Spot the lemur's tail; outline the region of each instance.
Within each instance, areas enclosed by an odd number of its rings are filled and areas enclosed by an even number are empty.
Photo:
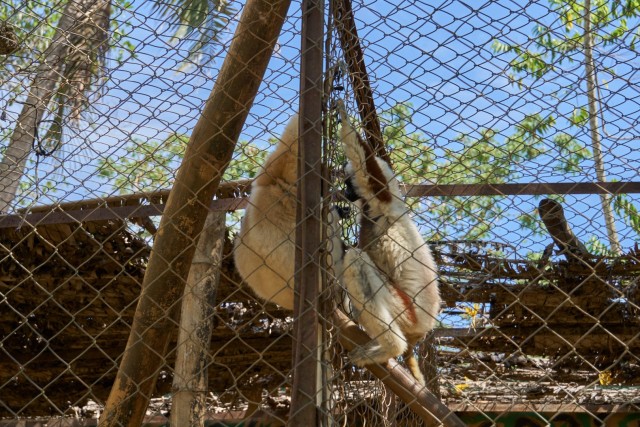
[[[338,98],[336,105],[342,121],[341,130],[341,138],[347,159],[349,160],[351,171],[355,179],[355,184],[359,189],[359,195],[368,201],[372,200],[375,196],[380,202],[386,203],[390,203],[392,198],[388,185],[387,179],[382,171],[375,154],[369,145],[352,126],[349,121],[348,115],[343,100]]]

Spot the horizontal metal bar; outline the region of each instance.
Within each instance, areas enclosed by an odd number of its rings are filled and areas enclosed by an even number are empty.
[[[491,184],[451,184],[429,185],[404,185],[404,192],[407,197],[437,197],[460,196],[516,196],[562,194],[611,194],[640,193],[640,182],[596,182],[592,183],[531,183]]]
[[[56,208],[64,210],[85,209],[102,206],[111,205],[119,206],[139,204],[143,200],[149,201],[157,203],[167,199],[172,188],[162,189],[162,190],[139,192],[121,195],[108,196],[100,198],[87,199],[65,202],[55,205]],[[216,193],[216,197],[220,199],[237,197],[238,194],[242,195],[249,192],[252,181],[251,179],[241,179],[243,180],[227,181],[221,182]],[[50,211],[53,207],[44,205],[28,208],[31,213]],[[25,212],[27,209],[21,209],[17,212]]]
[[[35,226],[51,224],[77,223],[82,222],[107,220],[114,219],[119,220],[135,218],[140,218],[161,215],[164,210],[165,204],[154,204],[150,205],[143,205],[112,207],[98,207],[94,208],[77,210],[40,212],[26,215],[4,215],[0,216],[0,229],[5,228],[19,228],[23,226]],[[235,198],[221,199],[212,201],[210,208],[213,211],[233,211],[244,208],[247,204],[248,198]]]
[[[539,183],[517,184],[453,184],[431,185],[409,185],[403,186],[403,191],[407,197],[499,196],[549,195],[554,194],[619,194],[640,193],[640,182],[601,182],[599,183]],[[36,212],[28,215],[6,215],[0,216],[0,228],[17,228],[23,225],[39,225],[115,219],[136,218],[161,215],[164,209],[164,204],[139,205],[110,207],[102,206],[87,209],[59,210],[63,206],[76,206],[84,204],[80,201],[58,206],[51,206],[49,211],[42,211],[47,207],[41,206],[36,208]],[[211,205],[212,210],[234,211],[245,208],[248,198],[243,197],[214,200]],[[248,186],[248,180],[232,183],[236,186]],[[91,203],[99,203],[100,199],[94,199]],[[107,200],[116,200],[120,195]],[[124,196],[127,200],[131,200],[129,196]],[[150,198],[149,193],[143,198]]]

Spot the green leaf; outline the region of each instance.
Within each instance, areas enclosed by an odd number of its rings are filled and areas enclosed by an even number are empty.
[[[614,212],[621,217],[625,224],[629,225],[640,237],[640,213],[633,203],[629,200],[627,196],[619,194],[613,198],[613,204]]]
[[[569,120],[573,126],[581,127],[584,126],[587,122],[589,118],[589,113],[585,107],[581,107],[574,110]]]

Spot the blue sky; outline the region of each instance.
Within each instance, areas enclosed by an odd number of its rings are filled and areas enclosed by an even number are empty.
[[[496,55],[490,48],[495,39],[511,43],[526,43],[535,21],[552,27],[560,25],[548,12],[546,0],[523,7],[516,1],[431,1],[411,3],[378,0],[373,2],[354,2],[354,8],[378,109],[383,110],[402,102],[413,105],[412,131],[421,131],[429,138],[428,145],[440,156],[444,149],[460,148],[455,139],[462,134],[474,135],[480,128],[496,129],[498,143],[513,132],[515,125],[528,114],[569,116],[576,104],[586,104],[579,89],[553,95],[558,89],[575,81],[583,72],[578,64],[568,65],[567,71],[552,80],[528,81],[530,89],[522,89],[510,83],[508,77],[510,55]],[[190,133],[210,92],[226,51],[224,46],[211,49],[204,66],[177,70],[186,53],[183,44],[171,43],[166,25],[154,18],[147,2],[136,0],[129,11],[114,10],[115,20],[129,24],[128,37],[136,47],[136,55],[119,66],[113,59],[102,98],[94,104],[89,125],[59,155],[73,160],[62,169],[57,165],[40,167],[39,177],[56,180],[66,177],[67,186],[38,202],[66,201],[115,193],[116,189],[95,175],[97,158],[121,155],[123,145],[133,138],[162,140],[171,133]],[[602,140],[610,179],[636,180],[640,162],[634,137],[640,118],[637,83],[638,57],[632,52],[612,52],[601,48],[597,54],[602,63],[618,74],[604,83],[605,73],[600,73],[602,98],[608,107],[603,113],[608,134]],[[299,3],[294,3],[242,137],[266,148],[270,137],[277,136],[297,106],[299,79]],[[515,243],[522,248],[540,248],[545,240],[518,229],[513,217],[532,212],[538,202],[529,196],[506,200],[512,207],[511,218],[497,224],[493,239]],[[597,207],[598,198],[591,196],[567,197],[567,215],[583,239],[593,234],[603,239],[604,233]],[[586,182],[594,180],[593,165],[585,162],[585,176],[570,176],[557,173],[551,166],[553,158],[520,166],[521,182]],[[625,247],[629,247],[637,236],[619,222],[618,227]],[[234,28],[233,23],[220,35],[227,42],[231,39]],[[588,134],[573,130],[584,145],[589,145]],[[567,122],[559,119],[557,129],[567,131]],[[638,201],[638,195],[630,195],[631,200]],[[638,22],[628,23],[632,29]]]

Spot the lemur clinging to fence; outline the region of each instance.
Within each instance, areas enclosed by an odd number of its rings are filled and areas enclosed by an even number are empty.
[[[293,278],[294,274],[298,158],[298,115],[294,115],[290,120],[275,149],[267,158],[259,174],[252,183],[251,192],[239,234],[235,242],[234,257],[236,268],[244,280],[261,299],[273,302],[289,310],[294,308]],[[330,213],[327,248],[330,254],[334,274],[339,276],[344,249],[337,226],[338,214],[334,208]]]
[[[383,363],[390,358],[402,355],[415,378],[424,385],[425,381],[414,355],[414,345],[434,328],[441,303],[437,280],[437,271],[430,250],[409,215],[408,209],[402,198],[397,180],[390,166],[376,155],[350,124],[343,101],[339,99],[338,107],[342,122],[341,139],[349,162],[347,166],[347,198],[352,202],[358,200],[362,203],[359,230],[358,247],[347,250],[344,258],[342,279],[357,313],[357,321],[372,338],[370,342],[353,350],[350,354],[352,361],[357,365],[362,366],[376,362]]]

